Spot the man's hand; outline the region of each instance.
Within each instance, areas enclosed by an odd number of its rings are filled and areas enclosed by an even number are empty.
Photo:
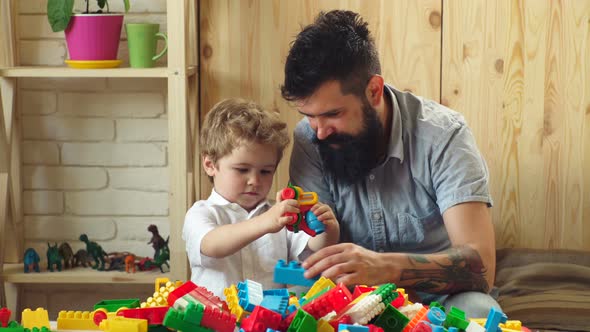
[[[320,250],[313,254],[302,263],[302,267],[307,270],[305,273],[305,278],[311,278],[318,274],[330,279],[337,283],[343,283],[347,285],[363,284],[370,285],[380,284],[391,280],[393,271],[387,271],[388,267],[383,266],[380,254],[351,243],[341,243]]]

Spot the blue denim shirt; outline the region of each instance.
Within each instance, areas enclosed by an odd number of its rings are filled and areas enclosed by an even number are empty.
[[[392,126],[386,159],[364,178],[360,179],[353,185],[344,184],[324,172],[318,149],[311,141],[315,134],[306,118],[299,122],[294,132],[294,145],[290,163],[290,175],[292,183],[302,187],[306,191],[317,191],[320,200],[333,208],[340,224],[342,242],[352,242],[377,252],[399,252],[428,253],[441,251],[450,247],[450,241],[442,219],[442,212],[459,203],[473,201],[484,202],[491,206],[492,202],[488,187],[488,170],[485,162],[477,147],[473,136],[462,115],[435,102],[385,86],[385,96],[391,98],[393,107]]]

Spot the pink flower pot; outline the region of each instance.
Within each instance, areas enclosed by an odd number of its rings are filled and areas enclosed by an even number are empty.
[[[70,60],[116,60],[117,56],[123,20],[123,14],[76,14],[72,16],[65,33]]]

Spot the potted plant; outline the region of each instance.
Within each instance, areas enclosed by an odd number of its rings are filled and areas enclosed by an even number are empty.
[[[79,61],[117,60],[117,56],[122,24],[123,24],[123,13],[110,13],[109,5],[107,0],[95,0],[99,9],[94,12],[90,12],[90,4],[91,0],[86,0],[86,11],[80,14],[73,14],[74,0],[48,0],[47,5],[47,10],[48,20],[54,32],[65,31],[66,41],[70,57],[70,60]],[[130,5],[128,0],[123,0],[126,13],[129,9]],[[106,12],[103,11],[106,6]]]

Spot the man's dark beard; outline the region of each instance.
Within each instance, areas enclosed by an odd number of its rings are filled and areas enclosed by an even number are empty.
[[[375,110],[368,105],[363,105],[363,129],[358,135],[354,136],[347,134],[333,134],[324,140],[320,140],[315,137],[313,141],[318,146],[324,167],[325,171],[339,181],[342,181],[348,184],[352,184],[363,179],[370,171],[378,165],[379,159],[379,150],[382,146],[383,134],[384,130]],[[337,148],[331,147],[330,144],[338,144]]]

